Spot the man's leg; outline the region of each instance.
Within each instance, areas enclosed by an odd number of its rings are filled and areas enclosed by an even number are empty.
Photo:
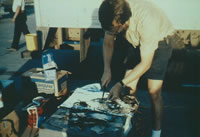
[[[26,23],[27,22],[24,22],[22,28],[23,28],[22,31],[24,35],[29,34],[30,33],[28,29],[28,27]]]
[[[159,133],[155,137],[160,137],[161,125],[163,114],[163,103],[161,93],[163,82],[163,80],[158,80],[148,79],[148,88],[152,104],[152,114],[153,128],[153,132],[155,131],[159,131],[156,133],[157,132],[153,133],[152,137],[154,137],[154,134],[157,133],[155,134]]]
[[[27,18],[27,17],[26,13],[23,13],[21,27],[22,27],[22,31],[24,35],[29,34],[30,33],[28,29],[27,22],[26,24]]]
[[[18,46],[21,34],[21,30],[20,26],[21,26],[19,22],[16,21],[15,24],[13,40],[11,48],[18,49]]]

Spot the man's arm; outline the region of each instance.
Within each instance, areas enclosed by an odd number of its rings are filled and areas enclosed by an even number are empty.
[[[154,50],[147,52],[146,52],[142,50],[140,50],[141,57],[141,61],[127,76],[122,80],[125,85],[126,85],[135,80],[141,77],[151,66],[154,55],[155,50]],[[119,98],[120,94],[120,93],[122,86],[120,82],[117,83],[111,88],[110,93],[108,97],[109,99],[114,100],[118,98]]]
[[[14,23],[16,18],[20,12],[21,8],[21,6],[18,6],[14,15],[12,19],[12,23],[13,21]]]
[[[104,71],[106,71],[110,72],[110,65],[112,57],[114,46],[114,38],[115,36],[107,34],[105,34],[104,41],[103,50],[104,64]]]
[[[141,49],[140,50],[141,58],[141,62],[128,74],[130,75],[128,75],[122,80],[125,85],[129,84],[131,82],[141,77],[151,66],[154,55],[155,50],[149,51],[147,52]]]
[[[111,68],[110,66],[113,53],[114,45],[114,40],[115,36],[113,35],[112,35],[105,33],[104,40],[103,50],[104,66],[104,72],[102,78],[101,77],[102,87],[103,87],[108,85],[111,79]]]

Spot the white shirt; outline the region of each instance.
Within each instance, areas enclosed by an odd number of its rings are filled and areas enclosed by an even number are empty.
[[[169,20],[167,16],[159,7],[149,0],[127,0],[130,5],[132,16],[130,19],[130,25],[126,33],[126,38],[134,47],[140,45],[140,49],[141,48],[146,51],[150,51],[154,50],[158,48],[158,42],[162,40],[169,35],[171,35],[174,33],[174,29],[172,24]]]
[[[13,12],[16,12],[18,6],[20,6],[22,11],[24,11],[25,7],[25,3],[24,0],[14,0],[13,3],[12,8]]]

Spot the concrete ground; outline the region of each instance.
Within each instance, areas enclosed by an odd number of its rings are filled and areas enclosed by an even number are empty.
[[[20,49],[16,52],[11,52],[6,49],[11,46],[13,38],[14,32],[14,24],[12,21],[12,14],[6,14],[8,15],[4,15],[3,18],[0,19],[0,79],[3,80],[10,79],[15,72],[19,70],[22,66],[26,64],[29,60],[23,59],[21,57],[21,52],[25,50],[26,48],[25,39],[22,33],[19,45]],[[36,31],[35,15],[33,14],[34,12],[32,7],[28,13],[28,18],[27,22],[29,30],[31,33],[35,33]]]
[[[189,57],[183,60],[177,59],[176,55],[174,55],[174,62],[172,61],[171,65],[168,70],[163,90],[164,108],[164,116],[162,132],[162,137],[200,137],[200,94],[199,79],[200,75],[199,71],[199,51],[194,53],[196,57],[194,61],[194,56],[190,56],[193,51],[192,51],[187,54]],[[0,20],[0,80],[13,80],[15,84],[18,91],[22,89],[20,85],[20,78],[21,74],[31,68],[36,67],[42,67],[41,59],[25,59],[21,58],[21,52],[26,50],[26,46],[24,36],[21,36],[20,45],[20,49],[16,52],[9,52],[6,48],[10,47],[13,37],[14,29],[14,25],[11,21],[11,15],[4,15]],[[59,69],[69,70],[73,73],[70,77],[69,84],[69,90],[74,90],[75,88],[83,86],[90,83],[99,82],[103,70],[102,63],[102,54],[101,56],[102,46],[92,46],[90,47],[87,59],[83,62],[79,64],[79,51],[69,50],[54,50],[52,49],[48,51],[53,53],[57,64]],[[151,113],[149,96],[145,86],[145,80],[140,82],[137,94],[138,99],[140,102],[140,107],[134,118],[134,125],[132,130],[129,135],[131,137],[150,137],[151,131]],[[27,7],[28,15],[28,22],[27,20],[28,27],[31,33],[36,33],[36,28],[34,11],[33,7]],[[116,70],[115,74],[119,72]],[[177,67],[176,64],[180,64]],[[180,71],[174,70],[176,69]]]

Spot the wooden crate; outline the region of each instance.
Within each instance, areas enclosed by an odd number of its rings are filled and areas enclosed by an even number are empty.
[[[78,28],[68,28],[64,29],[64,34],[65,36],[64,35],[65,40],[79,41],[80,41],[80,29]]]

